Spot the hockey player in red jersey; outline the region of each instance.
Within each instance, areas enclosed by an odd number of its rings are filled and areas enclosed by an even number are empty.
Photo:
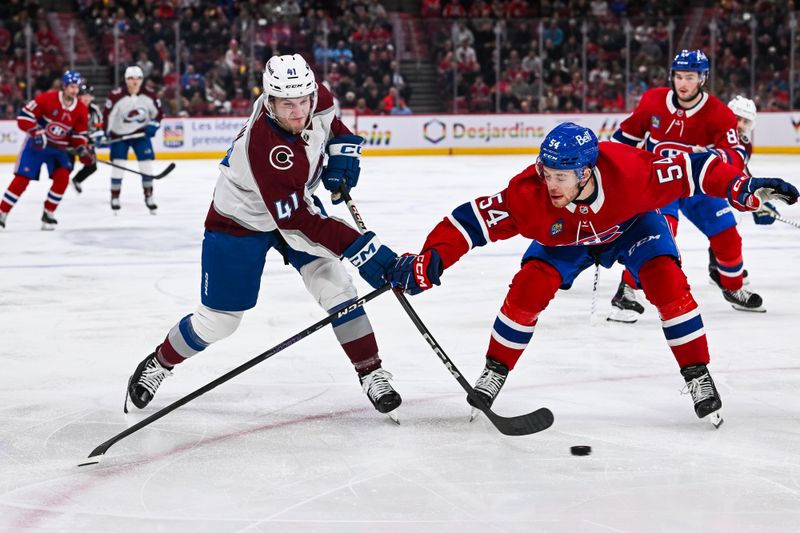
[[[474,387],[490,406],[533,335],[538,318],[559,289],[569,289],[578,274],[597,263],[609,269],[616,261],[626,265],[660,315],[663,332],[692,396],[697,417],[711,416],[712,422],[719,426],[721,401],[708,370],[709,354],[702,318],[680,264],[680,257],[665,216],[654,210],[674,200],[703,193],[728,200],[739,210],[757,210],[763,201],[776,198],[795,204],[799,193],[794,186],[778,178],[749,178],[713,152],[693,154],[682,152],[674,157],[664,157],[618,143],[599,143],[590,129],[566,122],[553,129],[543,141],[538,161],[513,178],[504,191],[460,205],[429,234],[419,255],[403,255],[390,270],[388,280],[413,294],[439,284],[442,271],[453,266],[470,249],[519,235],[534,240],[522,258],[522,267],[514,277],[492,330],[484,369]]]
[[[727,104],[737,119],[737,130],[746,154],[744,171],[749,177],[751,174],[748,167],[753,150],[752,139],[752,133],[755,127],[757,108],[753,101],[741,95],[737,95]],[[779,214],[777,208],[771,202],[765,202],[764,208],[752,213],[754,222],[759,225],[772,225],[775,221],[774,214]],[[718,263],[711,247],[709,247],[709,277],[720,289],[724,289],[721,283]],[[743,283],[747,285],[748,271],[743,270]]]
[[[81,81],[80,74],[71,70],[64,73],[61,79],[62,88],[44,92],[26,104],[20,111],[17,118],[18,126],[27,136],[23,149],[17,161],[14,177],[0,202],[0,229],[5,228],[8,214],[31,182],[39,179],[41,166],[46,165],[52,183],[45,202],[41,220],[43,230],[54,230],[57,223],[54,214],[69,183],[69,174],[73,166],[74,157],[69,150],[75,148],[84,166],[94,164],[94,158],[88,147],[88,109],[77,97]]]
[[[613,140],[634,146],[641,146],[647,150],[665,157],[670,157],[682,152],[690,153],[711,150],[725,162],[744,169],[746,155],[737,132],[737,121],[732,111],[717,98],[704,91],[710,64],[701,50],[684,50],[674,58],[671,71],[671,88],[657,88],[646,91],[637,107],[630,116],[623,121],[613,136]],[[677,232],[679,210],[708,237],[711,248],[718,261],[718,274],[724,298],[737,310],[763,312],[762,297],[742,287],[744,269],[741,238],[736,227],[736,219],[724,199],[698,195],[672,203],[660,210],[667,216],[674,236]],[[610,319],[632,323],[645,310],[635,298],[634,282],[629,272],[625,272],[616,295],[612,300],[614,311]]]
[[[351,189],[358,181],[362,138],[352,134],[334,114],[333,96],[325,87],[318,87],[311,69],[300,55],[274,56],[267,62],[263,79],[264,94],[255,102],[252,113],[219,165],[219,177],[206,221],[202,252],[201,302],[193,314],[186,315],[169,331],[160,345],[137,366],[128,383],[128,400],[140,409],[146,406],[173,367],[236,331],[245,311],[256,305],[266,255],[272,248],[298,271],[312,297],[328,312],[357,300],[357,292],[339,259],[346,258],[359,268],[361,275],[376,288],[385,284],[384,273],[397,256],[370,231],[363,235],[340,220],[326,216],[320,200],[312,194],[321,182],[331,192]],[[402,399],[389,382],[391,375],[383,369],[375,336],[362,306],[331,323],[338,340],[355,368],[364,391],[378,412],[389,413],[399,406]],[[328,164],[323,167],[324,153],[328,152]]]

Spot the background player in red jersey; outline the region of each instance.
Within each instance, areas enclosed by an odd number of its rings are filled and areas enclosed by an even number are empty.
[[[712,423],[719,426],[721,401],[708,370],[709,354],[702,318],[680,265],[679,254],[665,216],[653,210],[678,198],[704,193],[729,200],[740,210],[756,210],[765,199],[779,198],[789,203],[797,202],[798,189],[779,178],[748,178],[713,152],[697,154],[681,153],[670,159],[617,143],[599,143],[591,130],[569,122],[555,127],[543,141],[538,162],[514,177],[504,191],[460,205],[429,234],[419,255],[405,255],[390,269],[389,280],[414,294],[440,283],[439,276],[472,248],[520,235],[532,240],[495,321],[486,355],[486,365],[474,387],[490,406],[533,335],[538,318],[558,289],[569,289],[577,276],[595,263],[610,268],[615,262],[623,263],[643,289],[647,298],[659,310],[663,332],[692,396],[697,417],[711,416]]]
[[[312,194],[321,181],[329,191],[348,190],[357,184],[362,138],[352,134],[334,114],[333,96],[325,87],[318,87],[311,69],[300,55],[274,56],[267,62],[263,79],[264,94],[254,103],[252,114],[219,165],[219,177],[206,221],[202,252],[201,303],[193,314],[185,316],[169,331],[161,344],[137,366],[129,381],[127,398],[138,408],[144,408],[173,367],[236,331],[243,316],[257,301],[266,255],[273,248],[300,273],[309,292],[326,311],[357,301],[356,289],[339,259],[347,257],[376,289],[386,283],[383,277],[389,264],[396,260],[396,254],[380,243],[372,231],[363,235],[338,219],[327,217],[319,199]],[[389,413],[400,405],[401,397],[390,385],[391,374],[383,370],[376,340],[363,306],[331,323],[338,340],[355,368],[364,391],[378,412]],[[328,165],[323,167],[325,151],[329,156]]]
[[[54,230],[57,223],[54,214],[69,183],[69,174],[73,166],[74,156],[68,150],[75,147],[83,165],[92,165],[95,159],[88,147],[88,109],[77,97],[81,81],[80,73],[69,70],[61,78],[62,88],[44,92],[26,104],[20,111],[17,118],[18,127],[27,134],[24,147],[17,161],[14,178],[9,185],[0,203],[0,229],[5,228],[8,214],[31,182],[39,179],[41,165],[46,165],[52,183],[45,202],[41,220],[43,230]]]
[[[744,168],[746,155],[738,136],[736,118],[731,110],[717,98],[704,91],[710,64],[701,50],[684,50],[673,59],[671,74],[671,88],[657,88],[646,91],[637,107],[630,116],[623,121],[612,140],[635,146],[641,146],[647,150],[669,158],[683,151],[688,153],[711,150],[724,161],[739,168]],[[762,297],[742,287],[744,268],[741,238],[736,228],[736,218],[724,199],[698,195],[677,201],[661,209],[668,218],[674,236],[677,232],[678,209],[707,237],[718,263],[717,269],[724,298],[737,310],[763,312]],[[609,319],[630,322],[645,310],[635,297],[635,282],[627,271],[612,302],[614,310]]]

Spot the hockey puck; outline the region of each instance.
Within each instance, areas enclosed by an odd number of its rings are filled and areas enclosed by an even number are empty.
[[[577,456],[586,456],[591,454],[591,446],[580,445],[578,446],[574,446],[570,447],[570,451],[572,455]]]

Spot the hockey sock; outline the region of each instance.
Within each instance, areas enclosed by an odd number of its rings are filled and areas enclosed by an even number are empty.
[[[742,240],[735,226],[723,231],[709,238],[710,245],[713,253],[717,261],[717,269],[720,275],[720,282],[723,287],[728,290],[737,290],[742,288],[744,267],[742,253]]]
[[[627,270],[627,269],[623,271],[622,278],[622,282],[632,288],[637,288],[637,285],[631,273]]]
[[[0,203],[0,211],[7,213],[11,210],[30,183],[30,179],[20,175],[15,175],[15,176],[9,185]]]
[[[69,171],[65,168],[57,168],[52,175],[52,184],[48,193],[46,201],[44,203],[44,210],[53,213],[57,208],[69,183]]]
[[[537,260],[533,260],[524,264],[513,279],[505,300],[494,322],[487,352],[487,357],[497,360],[512,369],[531,340],[539,315],[547,306],[561,284],[561,277],[557,270],[548,264]]]
[[[343,349],[355,368],[359,375],[365,375],[381,367],[381,360],[378,354],[378,346],[371,325],[362,306],[354,311],[343,316],[332,323],[333,330]],[[355,298],[335,306],[338,308],[349,303],[356,302]]]
[[[645,263],[638,274],[646,297],[658,310],[662,323],[662,330],[676,360],[681,368],[700,363],[707,364],[709,360],[708,346],[701,315],[697,304],[693,298],[686,277],[674,258],[667,256],[659,256]]]
[[[192,315],[190,314],[182,318],[169,332],[160,346],[156,351],[159,362],[166,366],[172,367],[182,362],[186,359],[205,349],[210,343],[202,339],[196,332],[192,324]]]

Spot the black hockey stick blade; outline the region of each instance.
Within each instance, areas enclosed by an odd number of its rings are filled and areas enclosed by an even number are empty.
[[[414,310],[403,293],[400,289],[394,289],[393,292],[409,317],[427,342],[451,374],[455,378],[478,408],[484,413],[492,424],[504,435],[517,436],[533,434],[547,429],[554,423],[553,413],[547,408],[543,407],[526,414],[510,417],[504,417],[497,414],[490,409],[476,393],[472,387],[458,370],[454,364],[431,334]]]
[[[260,363],[340,318],[354,311],[391,288],[388,284],[371,292],[354,302],[333,311],[325,318],[292,336],[209,383],[156,412],[97,446],[79,466],[85,466],[98,463],[102,457],[114,444],[145,427],[180,407]]]
[[[173,171],[176,166],[174,162],[171,162],[162,172],[156,175],[152,176],[154,180],[159,180],[165,177],[170,173]]]

